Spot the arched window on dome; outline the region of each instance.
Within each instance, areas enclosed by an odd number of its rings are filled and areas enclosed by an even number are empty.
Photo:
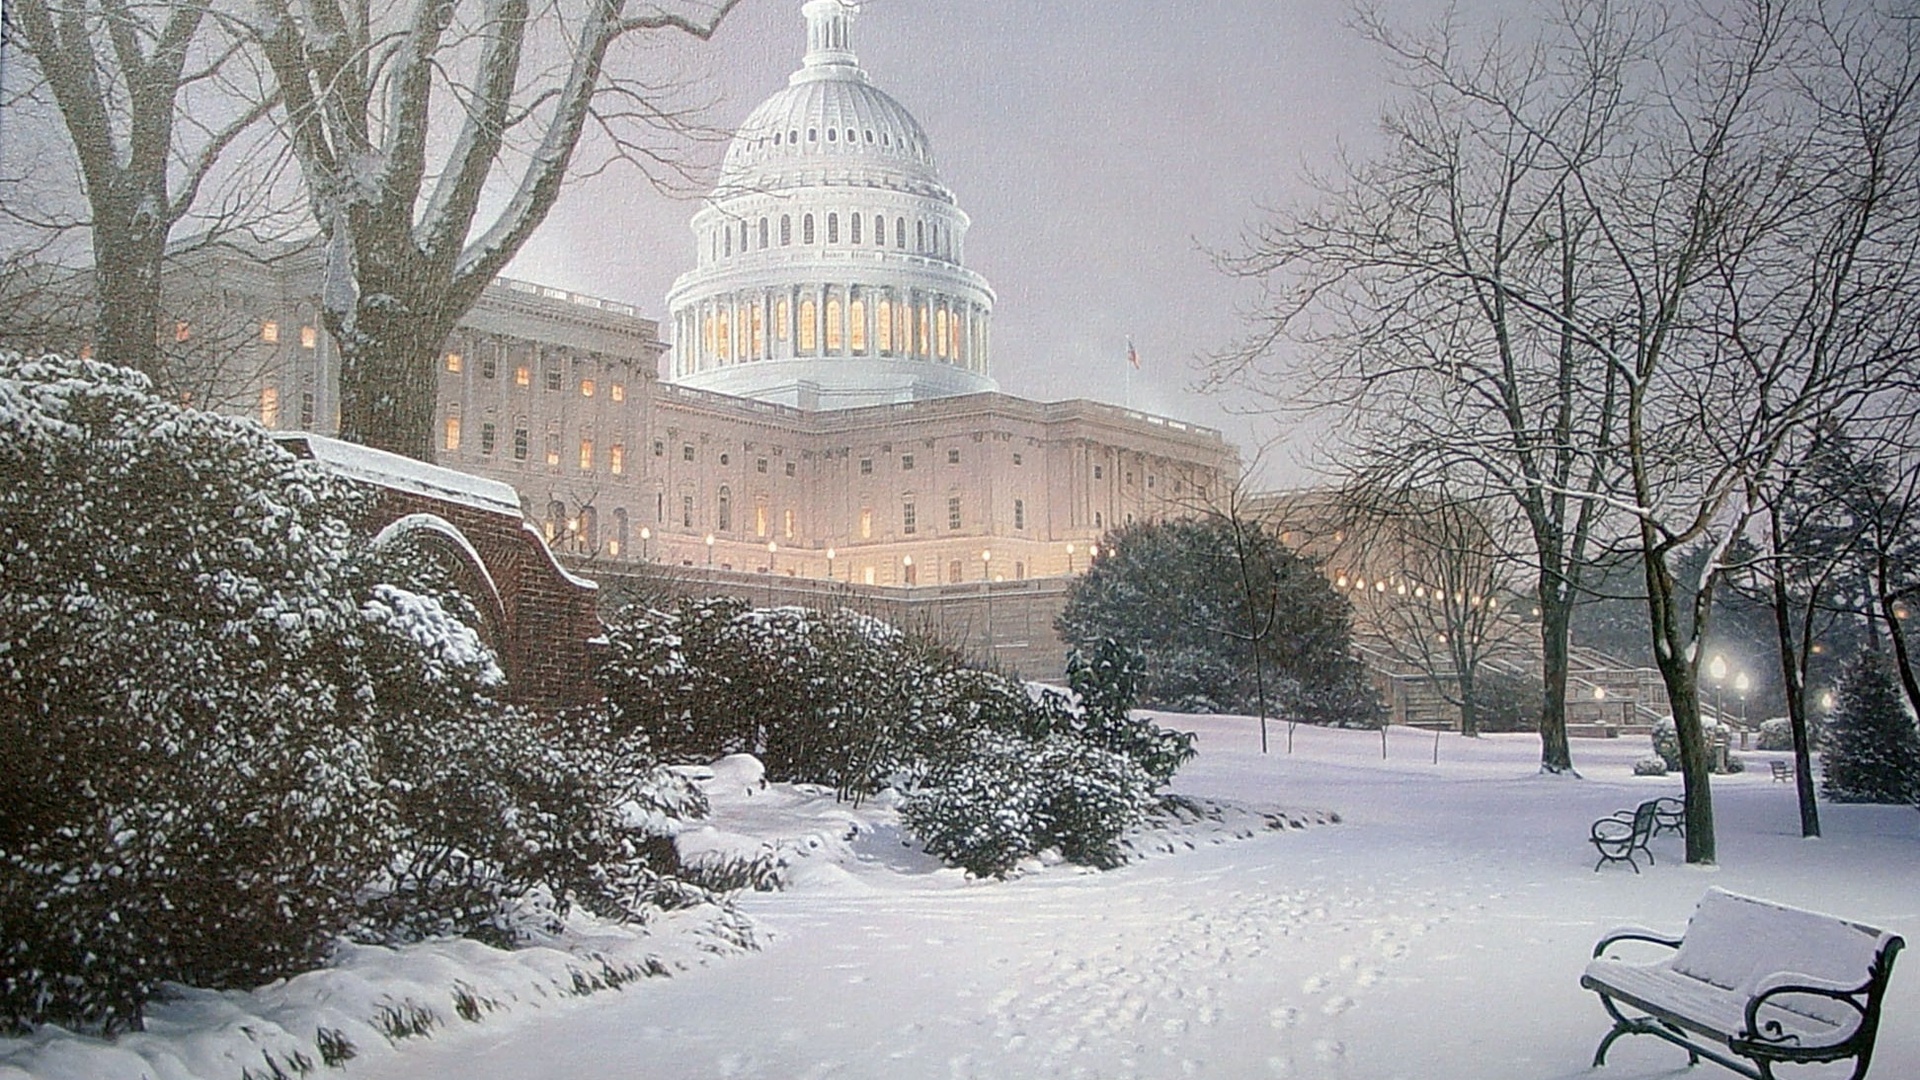
[[[827,131],[827,142],[837,142],[838,129],[829,128]]]
[[[826,349],[829,354],[837,354],[842,350],[843,342],[842,304],[838,298],[829,298],[825,304],[826,322],[826,329],[825,333]]]
[[[937,356],[942,359],[946,358],[947,352],[948,312],[943,305],[935,312],[935,351]]]
[[[916,221],[915,238],[915,252],[921,254],[926,253],[926,224],[924,220]]]
[[[792,220],[790,215],[782,215],[780,222],[780,246],[790,246],[792,242]]]
[[[758,248],[761,250],[767,249],[769,242],[769,222],[767,218],[763,216],[758,220]]]
[[[882,353],[892,352],[893,320],[893,306],[891,302],[883,298],[876,302],[876,328],[877,350]]]
[[[862,229],[863,219],[862,215],[856,213],[849,216],[849,227],[850,231],[849,240],[852,245],[859,245],[862,241]]]
[[[797,145],[799,141],[797,129],[792,129],[787,134],[787,143],[790,145]]]
[[[809,298],[801,301],[799,308],[799,322],[797,333],[799,352],[804,355],[813,355],[817,350],[817,310],[814,299]]]
[[[710,234],[710,251],[709,262],[719,261],[719,248],[720,238],[717,232]]]
[[[817,142],[819,137],[818,129],[810,128],[808,132],[808,142]]]
[[[876,246],[884,247],[886,242],[885,235],[885,220],[883,215],[875,215],[873,221],[873,241]]]
[[[906,240],[905,221],[904,217],[897,217],[895,223],[895,237],[896,247],[901,250],[904,250],[906,246]]]
[[[867,306],[865,300],[857,298],[851,301],[848,309],[849,331],[849,343],[852,353],[863,354],[867,352],[868,344],[866,318],[867,314]]]
[[[837,245],[840,241],[840,218],[837,212],[827,214],[827,243]]]
[[[783,297],[776,301],[775,310],[775,332],[777,339],[781,342],[789,341],[791,321],[791,306],[789,300]]]
[[[870,145],[875,142],[875,132],[871,129],[866,129],[865,134],[865,141]]]
[[[743,220],[740,222],[739,243],[739,250],[741,254],[745,254],[749,248],[749,227],[747,221]]]
[[[813,245],[816,241],[815,219],[811,213],[804,215],[802,222],[802,245]]]
[[[733,253],[732,230],[729,228],[724,231],[724,256],[731,257]]]

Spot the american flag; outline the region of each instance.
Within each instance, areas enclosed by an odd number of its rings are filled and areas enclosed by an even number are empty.
[[[1137,352],[1131,339],[1128,339],[1127,357],[1128,361],[1132,368],[1136,369],[1140,369],[1140,361]]]

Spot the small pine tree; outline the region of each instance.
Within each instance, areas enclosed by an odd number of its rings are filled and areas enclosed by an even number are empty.
[[[1844,802],[1911,803],[1920,798],[1920,734],[1885,656],[1877,652],[1864,652],[1847,668],[1837,689],[1837,703],[1827,729],[1823,761],[1823,794],[1830,800]]]

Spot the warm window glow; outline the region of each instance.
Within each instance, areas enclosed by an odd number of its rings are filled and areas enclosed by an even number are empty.
[[[591,471],[593,467],[594,455],[594,442],[590,439],[581,439],[579,453],[579,468],[583,471]]]
[[[919,311],[918,320],[918,353],[923,356],[928,355],[930,346],[929,335],[929,325],[931,321],[931,310],[930,306],[923,305]]]
[[[790,332],[790,318],[791,308],[788,300],[784,298],[777,301],[775,308],[775,331],[778,340],[783,342],[789,340]]]
[[[616,403],[625,401],[626,395],[626,389],[624,384],[616,382],[612,384],[610,389],[611,399]]]
[[[935,317],[935,347],[936,355],[944,360],[947,355],[948,312],[943,308],[937,311]]]
[[[957,360],[962,359],[962,337],[961,332],[962,322],[957,312],[951,319],[949,325],[949,342],[948,355]]]
[[[791,508],[786,508],[783,513],[783,534],[785,538],[791,540],[795,535],[795,511]]]
[[[176,321],[174,332],[174,338],[176,342],[188,342],[191,338],[191,329],[189,323],[184,320]]]
[[[580,393],[582,397],[589,398],[594,397],[596,390],[596,384],[594,380],[590,379],[582,379],[580,382]]]
[[[517,386],[525,387],[530,386],[530,367],[526,365],[521,365],[516,368],[515,375],[515,382]]]
[[[848,315],[849,321],[849,341],[851,349],[856,353],[865,353],[867,349],[866,308],[865,300],[855,300],[850,303]]]
[[[445,419],[443,445],[445,450],[450,451],[458,450],[460,445],[460,417],[456,414],[452,414]]]
[[[884,353],[892,351],[893,305],[884,299],[877,303],[876,310],[877,323],[876,332],[877,350]]]
[[[870,539],[872,535],[872,508],[862,508],[860,515],[860,534],[863,539]]]
[[[750,310],[751,355],[755,358],[761,358],[765,356],[764,312],[761,306],[756,303]]]
[[[767,534],[767,508],[764,503],[755,505],[755,535],[764,538]]]
[[[716,342],[715,355],[723,361],[730,359],[731,353],[728,319],[723,315],[715,318],[715,334]]]
[[[609,470],[614,475],[624,475],[624,444],[613,444],[609,449]]]
[[[445,368],[448,373],[460,373],[463,368],[463,356],[457,352],[447,352],[445,356]]]
[[[265,387],[260,391],[259,400],[259,417],[262,425],[271,428],[278,426],[280,418],[278,389],[274,387]]]
[[[302,348],[310,350],[317,347],[317,329],[312,326],[302,326],[300,330],[300,344]]]
[[[276,321],[264,321],[261,327],[261,339],[264,343],[277,344],[280,340],[280,327]]]
[[[842,305],[836,297],[827,301],[826,306],[826,345],[829,352],[838,353],[843,346]]]
[[[798,345],[800,353],[811,354],[817,349],[816,306],[812,299],[802,300],[799,309]]]

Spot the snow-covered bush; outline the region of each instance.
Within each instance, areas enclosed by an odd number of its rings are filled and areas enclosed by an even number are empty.
[[[1664,758],[1658,755],[1652,755],[1636,760],[1632,772],[1636,776],[1652,776],[1659,777],[1668,775],[1668,766]]]
[[[1669,771],[1682,771],[1681,754],[1676,722],[1670,715],[1656,720],[1652,726],[1650,736],[1654,750],[1665,763]],[[1715,772],[1721,772],[1719,758],[1711,750],[1715,742],[1727,742],[1732,734],[1731,726],[1702,716],[1701,722],[1704,736],[1709,746],[1709,770]],[[1735,757],[1728,754],[1726,772],[1735,774],[1744,770],[1744,765]]]
[[[1844,671],[1837,687],[1836,704],[1828,723],[1822,758],[1822,793],[1831,800],[1845,802],[1912,803],[1920,799],[1920,733],[1887,657],[1875,651],[1862,652]]]
[[[1079,700],[1079,711],[1069,713],[1067,722],[1073,733],[1091,744],[1124,755],[1145,772],[1156,788],[1169,782],[1179,767],[1195,757],[1195,735],[1163,729],[1143,718],[1134,718],[1130,713],[1147,676],[1144,656],[1108,638],[1098,643],[1090,655],[1077,649],[1070,653],[1067,670],[1069,685]]]
[[[8,749],[0,793],[0,1016],[117,1028],[137,1024],[141,1004],[163,979],[216,987],[252,984],[313,966],[353,915],[356,891],[378,867],[382,844],[367,808],[379,799],[371,744],[352,730],[366,687],[340,643],[360,630],[352,585],[351,496],[322,469],[279,450],[256,425],[174,407],[152,395],[142,375],[90,362],[0,356],[0,547],[0,740]]]

